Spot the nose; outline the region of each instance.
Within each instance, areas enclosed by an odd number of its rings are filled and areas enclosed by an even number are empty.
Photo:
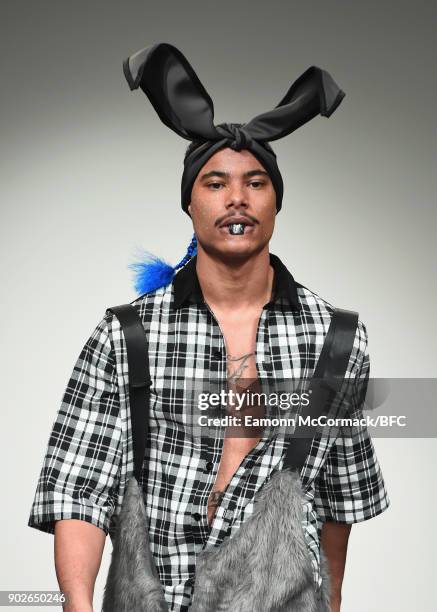
[[[233,207],[237,209],[242,208],[247,208],[248,204],[243,187],[239,186],[234,186],[231,191],[229,197],[226,207],[228,209]]]

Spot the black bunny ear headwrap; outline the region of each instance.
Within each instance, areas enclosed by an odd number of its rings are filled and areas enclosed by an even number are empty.
[[[235,150],[248,149],[263,165],[270,176],[276,192],[276,207],[278,212],[282,207],[283,183],[274,152],[268,143],[286,136],[319,114],[328,118],[339,105],[345,94],[337,85],[327,71],[312,65],[293,83],[276,107],[255,117],[247,123],[225,123],[214,125],[214,108],[212,100],[184,55],[173,45],[166,43],[157,43],[134,54],[123,62],[123,71],[131,90],[141,88],[147,96],[164,124],[191,143],[186,152],[181,187],[182,208],[186,212],[191,199],[191,190],[196,177],[201,168],[214,153],[225,146]]]

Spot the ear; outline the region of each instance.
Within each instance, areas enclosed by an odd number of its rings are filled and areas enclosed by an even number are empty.
[[[311,66],[292,84],[285,95],[273,110],[260,114],[244,125],[244,131],[248,132],[254,139],[272,141],[281,138],[289,134],[319,114],[328,117],[334,112],[346,94],[341,90],[328,72],[316,66]]]
[[[212,100],[185,56],[173,45],[166,43],[158,43],[147,48],[142,49],[123,61],[123,72],[131,90],[140,87],[149,99],[162,122],[181,136],[189,140],[196,139],[200,136],[206,139],[219,137],[213,122],[214,114],[214,109]]]

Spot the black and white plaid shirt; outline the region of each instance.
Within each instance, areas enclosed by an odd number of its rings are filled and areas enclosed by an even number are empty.
[[[217,546],[227,537],[231,537],[253,510],[253,497],[274,471],[281,468],[285,444],[282,436],[263,436],[243,460],[234,474],[217,509],[210,529],[207,520],[207,500],[218,470],[223,441],[220,435],[207,446],[198,444],[185,420],[185,382],[199,377],[213,382],[227,378],[225,342],[217,321],[203,300],[193,258],[166,287],[141,296],[131,302],[140,313],[149,341],[151,386],[150,427],[141,482],[145,492],[151,547],[170,610],[182,612],[190,606],[197,553],[205,547]],[[133,454],[130,433],[128,371],[125,341],[117,318],[107,312],[86,342],[76,362],[52,428],[28,524],[47,533],[54,533],[54,520],[74,518],[87,521],[113,535],[112,517],[119,512],[126,483],[133,471]],[[382,474],[367,428],[344,428],[336,436],[316,438],[301,474],[305,496],[303,527],[312,561],[315,583],[320,584],[319,561],[320,532],[324,521],[355,523],[378,515],[390,505]],[[262,309],[256,341],[256,363],[259,376],[311,378],[329,326],[333,306],[295,280],[279,258],[271,254],[270,260],[275,272],[272,300]],[[368,332],[360,319],[346,375],[353,383],[369,379]],[[351,416],[362,416],[362,393],[353,408]]]

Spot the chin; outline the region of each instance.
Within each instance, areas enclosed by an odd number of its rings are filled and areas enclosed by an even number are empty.
[[[213,256],[223,260],[230,260],[232,261],[245,260],[257,254],[265,248],[265,244],[260,244],[251,240],[247,240],[243,238],[239,237],[236,239],[225,240],[212,244],[203,246],[204,250]]]

